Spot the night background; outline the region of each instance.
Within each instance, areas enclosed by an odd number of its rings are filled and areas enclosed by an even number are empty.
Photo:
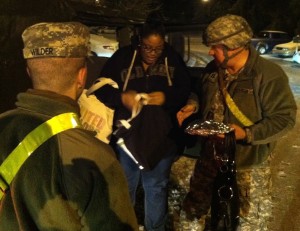
[[[1,0],[0,7],[0,79],[1,83],[0,90],[0,112],[13,108],[17,93],[25,90],[31,86],[30,82],[25,70],[25,63],[22,57],[22,50],[23,46],[21,38],[21,34],[27,26],[43,21],[68,21],[73,20],[80,21],[90,26],[114,25],[119,27],[136,24],[141,24],[151,11],[159,11],[166,25],[200,25],[203,27],[216,18],[227,13],[232,13],[245,17],[253,29],[255,33],[263,29],[282,30],[287,32],[292,36],[300,34],[300,0],[288,0],[284,1],[280,0],[164,0],[160,1],[150,0],[38,0]]]

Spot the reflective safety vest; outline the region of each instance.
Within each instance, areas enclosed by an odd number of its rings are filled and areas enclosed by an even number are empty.
[[[81,127],[80,121],[78,117],[75,113],[62,113],[46,121],[30,132],[18,145],[8,156],[3,162],[0,167],[0,200],[8,190],[10,184],[20,168],[29,156],[42,144],[51,137],[57,134],[66,130],[74,128]]]

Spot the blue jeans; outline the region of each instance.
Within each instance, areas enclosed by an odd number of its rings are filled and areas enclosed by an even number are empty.
[[[136,192],[140,178],[144,193],[145,196],[144,201],[145,213],[144,224],[147,231],[165,231],[166,221],[167,223],[168,207],[168,187],[169,177],[171,170],[172,163],[174,162],[176,156],[173,154],[168,155],[157,164],[155,168],[150,171],[139,170],[139,168],[125,152],[120,148],[118,148],[120,162],[124,170],[128,183],[130,196],[133,203],[135,205]],[[169,153],[175,153],[175,149],[174,151]]]

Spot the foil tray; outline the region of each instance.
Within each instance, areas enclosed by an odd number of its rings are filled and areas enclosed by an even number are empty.
[[[210,120],[205,121],[195,120],[190,123],[185,130],[185,132],[191,135],[197,135],[204,136],[221,134],[228,133],[234,129],[230,127],[230,126],[223,123]]]

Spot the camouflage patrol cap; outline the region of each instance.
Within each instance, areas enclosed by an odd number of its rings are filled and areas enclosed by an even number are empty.
[[[209,24],[204,34],[203,39],[204,44],[208,46],[221,44],[224,45],[230,49],[235,49],[244,46],[249,43],[251,38],[252,38],[253,34],[252,30],[247,22],[244,18],[240,16],[227,14],[227,15],[218,18]]]
[[[76,22],[68,22],[60,23],[57,22],[53,23],[39,23],[31,26],[24,30],[22,37],[24,44],[23,55],[25,59],[35,58],[40,57],[86,57],[89,52],[89,29],[84,25],[80,23]]]

